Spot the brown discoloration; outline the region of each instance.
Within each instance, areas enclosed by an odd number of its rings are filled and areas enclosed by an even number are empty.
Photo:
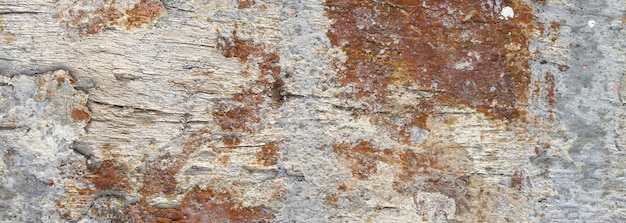
[[[390,168],[399,170],[394,176],[393,189],[399,193],[412,196],[418,193],[428,192],[441,194],[454,200],[456,205],[456,212],[460,219],[472,215],[479,210],[490,213],[497,208],[500,194],[490,192],[495,190],[515,196],[516,191],[520,191],[513,187],[511,191],[504,191],[492,188],[483,184],[481,178],[477,176],[472,176],[472,163],[467,157],[467,152],[457,145],[449,143],[440,143],[427,145],[423,152],[418,152],[408,149],[386,149],[376,148],[370,141],[361,141],[354,144],[340,143],[333,144],[333,150],[341,157],[350,162],[350,168],[356,181],[370,180],[371,175],[377,174],[377,166],[380,162],[388,164]],[[339,198],[341,193],[346,193],[350,190],[345,185],[341,185],[336,191],[326,194],[326,199],[332,206]]]
[[[223,101],[216,103],[213,115],[216,119],[217,123],[224,131],[231,132],[252,132],[256,131],[255,124],[261,121],[261,119],[258,114],[258,101],[262,100],[259,95],[249,94],[243,94],[235,96],[235,101]],[[238,139],[231,140],[227,137],[225,142],[234,145],[238,144]]]
[[[60,18],[66,20],[68,28],[72,28],[76,30],[79,35],[89,35],[98,34],[103,28],[110,27],[122,27],[127,29],[138,28],[144,25],[150,24],[155,20],[161,16],[165,9],[161,2],[157,0],[141,0],[128,9],[120,9],[114,7],[114,1],[105,1],[98,4],[94,3],[95,10],[86,10],[77,5],[59,13]]]
[[[228,192],[221,192],[215,191],[211,188],[201,189],[197,186],[190,190],[186,195],[181,204],[181,210],[184,214],[189,222],[205,222],[209,221],[222,222],[270,222],[270,220],[274,218],[274,215],[265,213],[263,206],[251,207],[241,207],[241,204],[232,198]]]
[[[0,15],[0,45],[5,44],[10,44],[14,42],[15,42],[16,38],[14,34],[6,30],[4,25],[2,25],[4,19],[4,15]]]
[[[192,135],[187,143],[183,145],[182,152],[175,156],[169,154],[162,156],[155,160],[146,163],[146,169],[143,175],[143,187],[138,191],[144,197],[137,203],[128,207],[129,216],[136,222],[188,222],[184,215],[182,214],[181,209],[165,208],[161,208],[153,207],[147,204],[145,197],[157,195],[172,196],[178,193],[176,190],[177,185],[177,181],[174,177],[186,163],[189,156],[204,144],[212,140],[204,134],[208,133],[207,129],[202,129]]]
[[[175,222],[186,222],[183,213],[176,209],[169,208],[165,209],[160,209],[154,208],[148,212],[155,217],[154,221],[159,222],[166,222],[170,223]]]
[[[81,13],[79,17],[89,17],[87,29],[82,32],[89,35],[100,33],[99,32],[102,28],[112,26],[116,24],[118,19],[119,19],[124,15],[111,6],[108,7],[99,9],[93,12],[91,16]],[[78,20],[73,21],[74,25],[78,25]]]
[[[227,156],[222,156],[218,158],[218,161],[223,164],[227,164],[229,161],[229,157]]]
[[[125,168],[121,164],[116,162],[112,160],[105,160],[100,168],[96,169],[94,173],[90,178],[92,182],[98,190],[120,189],[124,189],[128,187],[128,179],[124,176],[124,172]]]
[[[521,189],[523,185],[523,172],[518,170],[517,171],[516,170],[511,178],[511,180],[510,187],[518,190],[522,190]]]
[[[346,158],[351,162],[350,166],[353,176],[360,179],[366,179],[372,174],[376,173],[376,169],[377,165],[376,162],[381,161],[386,158],[383,151],[380,151],[374,148],[371,143],[366,141],[363,141],[352,147],[348,144],[342,143],[333,145],[334,152]]]
[[[57,77],[57,83],[60,84],[64,83],[65,82],[65,78],[63,77]]]
[[[277,143],[281,143],[279,142],[268,142],[270,143],[266,143],[256,155],[258,161],[262,163],[265,167],[266,166],[276,165],[279,157],[278,151],[279,149],[277,145]]]
[[[551,40],[553,43],[556,42],[556,41],[558,37],[558,31],[560,27],[560,24],[554,21],[553,20],[550,24],[550,28],[552,33],[551,34],[552,37]]]
[[[80,122],[82,121],[89,122],[90,118],[90,115],[85,111],[81,109],[77,109],[75,108],[71,110],[71,116],[73,121],[76,122]]]
[[[241,141],[240,140],[238,137],[230,135],[226,135],[228,136],[224,136],[222,140],[225,146],[235,146],[239,145]],[[229,126],[229,121],[232,122],[233,118],[231,117],[225,117],[221,116],[221,113],[217,113],[219,114],[214,114],[215,117],[220,117],[217,121],[225,126]],[[240,123],[236,123],[234,124],[238,124]]]
[[[140,3],[135,4],[133,8],[126,11],[127,18],[126,23],[128,28],[136,28],[142,25],[151,23],[153,21],[157,18],[161,16],[161,11],[162,13],[163,7],[161,1],[157,0],[141,0]]]
[[[244,9],[249,8],[255,4],[256,4],[255,0],[237,0],[238,4],[238,9]]]
[[[188,222],[184,215],[180,210],[172,208],[160,208],[150,207],[144,199],[143,199],[138,202],[128,207],[129,209],[128,213],[131,219],[135,222],[156,222],[179,223]]]
[[[262,94],[265,96],[272,96],[277,90],[279,95],[282,95],[284,83],[280,75],[281,68],[279,64],[280,57],[275,53],[267,53],[262,45],[256,44],[251,40],[242,40],[237,37],[237,25],[235,25],[232,33],[233,39],[224,38],[224,37],[219,38],[216,48],[227,58],[238,58],[240,62],[245,64],[249,67],[255,65],[260,69],[259,80],[253,85],[267,89]],[[253,62],[257,58],[261,60],[256,63]],[[271,79],[266,76],[270,75]]]
[[[207,129],[203,129],[191,136],[189,141],[183,146],[183,152],[175,156],[168,154],[146,164],[146,170],[143,176],[144,184],[140,191],[142,195],[147,196],[155,195],[160,193],[167,194],[174,194],[177,185],[177,181],[174,176],[184,165],[190,154],[199,148],[202,144],[211,141],[203,134],[207,133]]]
[[[220,101],[216,103],[213,114],[222,130],[229,132],[254,132],[258,130],[256,126],[261,120],[259,115],[260,105],[268,100],[272,106],[278,106],[282,105],[284,92],[284,82],[280,75],[279,56],[275,53],[269,53],[265,51],[262,45],[256,44],[251,40],[242,40],[237,37],[237,25],[235,25],[232,32],[233,38],[220,37],[217,41],[217,48],[225,58],[236,58],[247,67],[242,72],[242,76],[247,76],[251,67],[255,66],[261,71],[257,74],[259,78],[250,88],[245,90],[241,93],[234,96],[232,100]],[[262,89],[261,93],[252,89]]]
[[[492,118],[503,119],[513,119],[522,118],[526,101],[530,74],[527,60],[530,56],[528,49],[528,39],[532,32],[532,18],[530,6],[514,0],[504,1],[502,5],[510,6],[514,9],[516,17],[508,20],[499,19],[499,9],[490,9],[484,10],[481,1],[411,1],[389,0],[384,1],[356,0],[343,1],[329,0],[326,4],[326,14],[335,21],[331,30],[327,33],[333,45],[341,47],[348,57],[344,64],[338,63],[336,69],[339,73],[338,85],[353,85],[353,91],[340,95],[347,99],[356,98],[362,105],[375,111],[392,111],[399,114],[407,114],[416,118],[400,128],[404,130],[411,126],[425,127],[423,116],[432,113],[434,108],[442,106],[474,108]],[[427,98],[422,98],[413,105],[400,106],[387,99],[393,92],[389,86],[412,87],[432,95]]]
[[[553,74],[549,73],[547,73],[545,77],[545,80],[548,85],[549,83],[549,86],[547,90],[546,99],[550,105],[554,106],[554,105],[556,101],[554,98],[555,93],[554,92],[556,84],[555,83],[555,78]]]
[[[177,180],[173,177],[182,167],[183,163],[178,163],[183,160],[178,160],[178,157],[174,157],[168,154],[167,155],[147,164],[146,165],[146,171],[143,177],[144,185],[141,190],[141,194],[145,196],[155,195],[160,193],[169,194],[173,194],[177,185]]]

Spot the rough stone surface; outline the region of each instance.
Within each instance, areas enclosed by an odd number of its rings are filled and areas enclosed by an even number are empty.
[[[428,0],[312,0],[308,1],[266,0],[30,0],[0,0],[0,222],[617,222],[626,221],[626,152],[626,29],[626,0]]]

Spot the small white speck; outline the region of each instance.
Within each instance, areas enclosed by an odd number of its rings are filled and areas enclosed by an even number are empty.
[[[510,18],[514,18],[514,12],[512,8],[508,6],[507,6],[503,8],[500,13],[500,17],[498,18],[508,20]]]
[[[492,86],[489,91],[492,92],[496,91],[496,87]]]
[[[589,23],[587,23],[589,27],[593,27],[592,28],[595,26],[596,22],[597,21],[591,20],[589,21],[587,22]]]
[[[459,70],[463,70],[467,71],[474,70],[473,64],[467,61],[462,61],[455,64],[455,69]]]

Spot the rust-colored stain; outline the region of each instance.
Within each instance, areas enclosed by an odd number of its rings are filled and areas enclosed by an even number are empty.
[[[276,53],[266,52],[263,46],[259,44],[255,44],[252,40],[242,40],[237,37],[237,25],[235,24],[232,32],[233,38],[231,39],[221,37],[218,39],[217,48],[226,58],[238,58],[241,63],[247,64],[248,67],[256,65],[260,69],[259,79],[254,85],[258,87],[264,87],[265,89],[262,94],[267,95],[274,99],[274,103],[280,103],[282,99],[280,98],[276,98],[274,91],[277,91],[282,94],[284,83],[280,74],[281,68],[279,64],[280,57]],[[255,58],[262,59],[258,62],[254,63]],[[243,74],[245,77],[248,69],[246,69]],[[268,75],[272,78],[267,77]]]
[[[81,9],[80,5],[75,5],[68,9],[59,13],[60,18],[67,21],[67,26],[77,30],[80,35],[91,35],[99,33],[103,28],[110,27],[124,27],[127,29],[138,28],[145,24],[149,24],[161,16],[165,9],[161,2],[157,0],[141,0],[128,9],[119,9],[114,7],[115,1],[110,0],[106,0],[98,4],[94,3],[95,10],[90,10]]]
[[[379,150],[374,148],[370,142],[366,141],[363,141],[354,146],[345,143],[341,143],[333,145],[334,152],[350,160],[351,164],[350,166],[353,176],[360,179],[366,179],[372,174],[376,173],[376,167],[378,161],[388,160],[384,153],[389,153],[391,150]]]
[[[184,165],[190,154],[199,148],[203,144],[210,141],[210,137],[205,136],[207,129],[202,129],[190,137],[189,141],[183,146],[183,152],[175,156],[168,154],[157,159],[146,164],[146,170],[143,175],[144,185],[140,190],[142,195],[147,196],[155,195],[160,193],[167,194],[175,194],[175,190],[177,185],[177,181],[174,177]]]
[[[279,142],[268,142],[270,143],[266,143],[256,155],[258,161],[260,162],[265,166],[267,166],[276,165],[280,155],[278,153],[279,147],[278,149],[277,143],[281,143]]]
[[[553,43],[556,42],[556,41],[558,37],[558,31],[560,27],[560,24],[554,21],[553,21],[550,23],[551,35],[552,36],[551,40]]]
[[[140,201],[128,207],[128,213],[130,218],[135,222],[146,222],[181,223],[188,222],[185,217],[183,213],[179,210],[175,208],[160,208],[150,207],[145,200],[140,200]],[[128,218],[123,220],[129,220]]]
[[[0,45],[6,44],[10,44],[16,41],[16,38],[14,34],[6,30],[5,26],[1,23],[3,23],[5,18],[4,17],[3,15],[0,15]]]
[[[328,0],[325,4],[326,15],[335,20],[331,30],[327,34],[334,46],[341,47],[348,57],[344,63],[337,62],[338,84],[354,89],[340,96],[350,99],[354,98],[373,111],[378,111],[408,114],[416,119],[407,126],[425,127],[424,116],[430,114],[436,106],[463,107],[474,108],[492,118],[503,119],[514,119],[522,117],[527,96],[526,90],[530,80],[528,40],[533,30],[531,8],[520,1],[504,0],[501,6],[509,6],[514,9],[515,17],[507,20],[499,18],[500,8],[491,7],[483,1],[473,1],[455,0],[449,1],[435,0],[431,1],[387,0],[380,1],[366,0]],[[408,88],[431,96],[415,99],[415,105],[398,105],[387,98],[394,93],[394,86]]]
[[[201,189],[197,186],[190,190],[186,195],[181,204],[181,210],[187,218],[189,222],[268,222],[275,217],[274,215],[269,213],[269,210],[265,210],[262,206],[250,207],[242,207],[240,203],[232,199],[230,194],[227,192],[221,192],[215,191],[211,188]]]
[[[523,185],[523,172],[518,170],[517,171],[516,170],[511,178],[511,180],[510,187],[518,190],[522,190],[521,189]]]
[[[87,123],[90,119],[90,115],[85,111],[81,109],[79,109],[73,108],[71,111],[71,116],[73,121],[76,122],[86,121]]]
[[[192,135],[186,144],[183,145],[182,152],[175,156],[168,154],[161,157],[151,162],[146,162],[146,169],[143,175],[143,186],[139,192],[144,197],[137,203],[128,207],[128,211],[132,219],[136,222],[197,222],[188,220],[190,219],[184,215],[181,208],[163,208],[153,207],[147,204],[145,197],[157,195],[173,196],[178,193],[176,190],[177,182],[174,177],[186,163],[190,155],[203,145],[211,141],[207,129],[202,129]]]
[[[393,189],[402,194],[411,195],[423,192],[437,192],[454,200],[456,205],[456,213],[460,216],[472,215],[479,218],[478,211],[489,212],[496,210],[499,203],[490,200],[498,200],[499,193],[516,194],[521,186],[522,178],[521,172],[516,172],[512,178],[511,191],[502,191],[492,194],[493,189],[480,184],[479,176],[472,176],[472,163],[467,157],[467,151],[457,145],[447,143],[431,144],[419,153],[409,149],[389,148],[378,148],[368,141],[361,141],[354,143],[336,143],[331,147],[339,156],[348,161],[355,181],[368,181],[372,174],[377,174],[378,163],[386,163],[394,169],[400,170],[393,176],[394,180]],[[326,199],[332,206],[342,196],[350,191],[347,186],[341,184],[337,190],[326,194]],[[469,193],[473,191],[480,193]]]
[[[545,81],[549,84],[549,86],[547,90],[546,99],[550,105],[554,106],[554,105],[556,101],[554,98],[555,93],[554,93],[556,85],[555,82],[555,78],[553,74],[549,73],[547,73],[545,77]]]
[[[238,9],[244,9],[249,8],[255,4],[256,4],[255,0],[237,0],[238,4]]]
[[[127,26],[135,28],[139,27],[144,24],[148,24],[160,16],[163,9],[163,6],[160,0],[141,0],[139,3],[135,4],[133,8],[126,11],[127,18],[126,22]]]
[[[146,163],[146,171],[143,176],[144,185],[141,190],[141,194],[145,196],[149,196],[154,195],[161,193],[168,194],[173,194],[177,185],[177,180],[173,177],[180,169],[184,164],[184,160],[179,160],[177,156],[172,156],[168,154],[152,162]]]
[[[261,96],[253,94],[238,94],[233,101],[221,101],[216,103],[213,115],[216,119],[217,123],[224,131],[231,132],[256,132],[255,124],[261,121],[261,119],[258,114],[259,104],[258,100],[262,100]],[[225,144],[232,145],[237,145],[240,140],[233,136],[224,137]]]
[[[237,25],[235,24],[232,32],[233,38],[220,37],[217,41],[217,48],[225,58],[236,58],[242,63],[246,65],[246,69],[241,72],[243,77],[249,76],[249,71],[251,67],[255,66],[261,71],[257,74],[259,79],[249,88],[234,96],[232,100],[217,101],[213,114],[219,126],[226,132],[256,132],[258,129],[257,125],[261,120],[259,113],[260,105],[267,102],[274,107],[282,105],[284,92],[284,82],[280,75],[279,56],[275,53],[267,52],[262,45],[254,43],[252,40],[243,40],[237,37]],[[228,145],[235,145],[240,141],[235,139],[224,137],[224,143]],[[252,89],[262,89],[260,92]]]
[[[104,160],[101,167],[97,169],[91,177],[91,181],[98,190],[120,189],[128,188],[128,181],[124,173],[124,167],[119,163],[113,160]]]
[[[218,161],[223,164],[227,164],[228,163],[230,158],[227,156],[222,156],[218,158]]]

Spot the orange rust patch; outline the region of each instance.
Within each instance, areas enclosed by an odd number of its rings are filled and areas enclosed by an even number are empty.
[[[355,98],[366,106],[375,110],[391,111],[418,117],[406,126],[400,126],[404,129],[411,126],[425,127],[423,114],[430,114],[435,106],[467,107],[474,108],[492,118],[505,119],[514,119],[522,117],[524,109],[519,106],[526,103],[530,73],[527,60],[530,56],[528,49],[528,40],[533,28],[531,10],[529,6],[515,0],[505,0],[502,5],[513,7],[516,17],[508,20],[499,19],[500,9],[491,8],[480,1],[470,1],[456,0],[451,1],[361,0],[329,0],[325,3],[326,14],[335,21],[331,29],[327,34],[334,46],[341,47],[348,57],[344,64],[338,62],[337,67],[339,75],[338,84],[345,86],[352,86],[352,91],[340,96],[348,99]],[[412,87],[432,95],[411,105],[398,106],[388,99],[391,94],[390,86]],[[493,101],[497,101],[497,105],[493,106]]]
[[[235,136],[231,135],[226,135],[228,136],[224,136],[222,140],[225,146],[237,146],[241,142],[239,138]],[[225,125],[225,126],[229,126],[229,123],[226,123],[230,121],[232,122],[233,118],[231,117],[223,117],[219,116],[220,114],[214,115],[216,117],[222,117],[218,119],[218,122]],[[242,124],[240,123],[234,123],[237,124]]]
[[[163,7],[161,1],[157,0],[141,0],[140,3],[136,3],[132,9],[126,10],[126,14],[128,17],[126,22],[128,27],[132,27],[136,28],[141,26],[141,25],[150,23],[161,15],[161,11]]]
[[[101,167],[97,169],[90,179],[97,189],[101,190],[116,189],[123,189],[128,187],[128,181],[123,174],[124,168],[121,164],[116,162],[112,160],[104,160]]]
[[[147,169],[143,177],[144,185],[141,190],[141,192],[144,196],[148,196],[153,195],[160,193],[169,194],[173,194],[177,185],[177,182],[174,176],[182,167],[185,163],[179,163],[182,161],[177,159],[179,157],[174,157],[168,154],[167,156],[161,157],[157,160],[146,165]]]
[[[266,143],[256,155],[258,161],[262,163],[265,167],[266,166],[276,165],[279,157],[278,151],[279,149],[277,145],[275,144],[278,142],[268,142],[270,143]]]
[[[90,116],[86,111],[79,109],[72,109],[71,112],[71,116],[73,121],[76,122],[84,121],[88,122],[90,120]]]
[[[240,98],[240,102],[234,101],[223,101],[216,103],[213,115],[216,119],[217,123],[224,131],[231,132],[254,132],[256,129],[254,125],[262,120],[258,115],[258,100],[261,100],[258,95],[248,94],[237,95],[236,98]],[[230,144],[234,145],[238,144],[239,140],[234,138],[225,137],[225,144]]]
[[[216,192],[211,188],[207,188],[203,190],[196,186],[190,191],[186,195],[181,204],[181,210],[187,218],[188,222],[205,222],[209,221],[220,222],[270,222],[270,220],[274,218],[274,214],[265,213],[263,206],[251,207],[241,207],[241,204],[232,199],[230,195],[226,192]]]
[[[241,93],[234,96],[232,100],[217,102],[213,114],[216,118],[219,126],[224,130],[228,132],[254,132],[258,129],[254,126],[261,121],[259,114],[260,104],[269,101],[271,105],[278,106],[282,105],[284,92],[284,82],[280,75],[279,56],[275,53],[267,53],[261,45],[255,43],[251,40],[242,40],[237,37],[237,25],[235,25],[232,32],[233,36],[232,39],[221,37],[217,39],[217,48],[225,58],[236,58],[247,67],[242,72],[242,76],[247,76],[251,67],[256,66],[261,71],[257,74],[259,78],[250,88],[245,90]],[[264,89],[260,92],[251,90],[253,89]]]
[[[280,105],[282,98],[284,82],[280,75],[281,68],[279,64],[280,57],[275,53],[266,53],[262,46],[254,43],[252,40],[242,40],[237,37],[237,25],[235,24],[232,34],[233,38],[232,40],[222,37],[218,39],[217,48],[226,58],[230,58],[234,57],[238,58],[241,63],[245,63],[248,67],[255,65],[260,69],[259,79],[256,83],[252,84],[257,87],[261,87],[266,89],[262,94],[266,96],[269,96],[274,99],[274,102]],[[262,59],[255,64],[252,62],[256,58]],[[275,98],[277,93],[279,97]],[[267,78],[268,74],[271,78]]]
[[[173,156],[169,154],[163,156],[152,162],[146,164],[146,170],[143,174],[143,187],[138,191],[144,197],[137,203],[128,207],[128,213],[135,222],[189,222],[180,209],[166,208],[160,208],[152,207],[146,203],[145,197],[161,194],[168,196],[177,194],[176,190],[177,182],[174,177],[185,164],[190,155],[205,143],[209,142],[211,139],[205,135],[209,130],[202,129],[192,135],[187,143],[182,148],[183,152],[177,156]]]
[[[238,9],[242,9],[249,8],[255,4],[256,4],[255,0],[237,0],[238,4]]]
[[[142,0],[131,7],[127,9],[119,9],[114,7],[114,1],[95,2],[90,5],[96,9],[92,10],[84,10],[81,5],[74,5],[66,11],[59,13],[60,18],[66,20],[68,27],[76,29],[80,35],[91,35],[99,33],[103,28],[116,26],[128,29],[141,27],[142,25],[149,24],[161,16],[164,8],[160,0]]]

